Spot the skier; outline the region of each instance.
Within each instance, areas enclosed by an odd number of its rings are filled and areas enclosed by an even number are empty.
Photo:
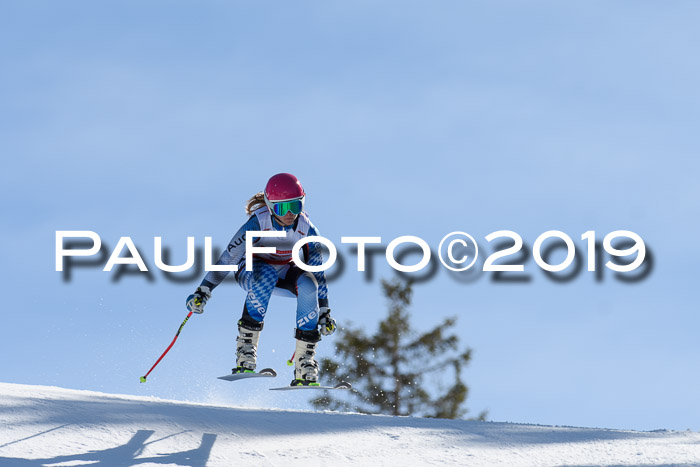
[[[216,264],[221,265],[239,265],[234,278],[247,293],[242,315],[238,323],[238,333],[236,351],[237,361],[232,373],[255,372],[258,343],[271,294],[296,297],[297,301],[295,338],[296,342],[294,379],[290,382],[292,386],[318,386],[318,364],[315,359],[316,347],[322,335],[329,335],[335,332],[336,324],[330,313],[325,274],[321,272],[309,272],[301,270],[292,260],[292,247],[302,237],[319,235],[304,209],[305,193],[298,179],[293,174],[281,173],[270,178],[263,192],[259,192],[248,201],[245,209],[250,218],[235,234]],[[187,309],[195,313],[202,313],[212,291],[221,283],[228,273],[224,271],[209,271],[194,293],[187,298]],[[254,254],[252,271],[246,271],[245,257],[246,235],[247,231],[270,231],[286,231],[286,237],[259,237],[253,240],[254,245],[261,247],[276,247],[276,253]],[[324,263],[319,243],[309,242],[302,249],[304,262],[309,265],[319,265]]]

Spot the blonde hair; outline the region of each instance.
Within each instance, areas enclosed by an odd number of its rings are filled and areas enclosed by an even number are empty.
[[[249,217],[255,211],[260,208],[266,206],[263,192],[261,191],[252,196],[247,202],[245,207],[246,213]]]

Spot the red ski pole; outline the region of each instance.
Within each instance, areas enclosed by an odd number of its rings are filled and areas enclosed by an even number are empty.
[[[161,356],[144,376],[140,377],[140,382],[145,383],[148,376],[173,346],[177,339],[184,326],[191,316],[193,312],[191,310],[180,326],[174,338],[170,344]]]

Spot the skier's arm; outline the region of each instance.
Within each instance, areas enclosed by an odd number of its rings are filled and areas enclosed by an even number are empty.
[[[256,230],[260,230],[259,223],[256,216],[251,216],[247,222],[238,230],[229,243],[226,250],[220,256],[216,264],[229,266],[234,264],[238,264],[245,255],[245,240],[247,231]],[[211,296],[211,291],[222,282],[227,275],[229,271],[209,271],[199,286],[194,293],[187,297],[186,302],[186,308],[192,312],[200,314],[204,312],[204,307]]]
[[[260,225],[257,216],[251,216],[245,224],[238,230],[229,243],[226,250],[221,255],[215,265],[231,265],[238,264],[243,258],[245,254],[246,242],[246,233],[249,231],[260,231]],[[222,282],[228,274],[228,271],[209,271],[201,282],[200,286],[205,286],[212,290]]]

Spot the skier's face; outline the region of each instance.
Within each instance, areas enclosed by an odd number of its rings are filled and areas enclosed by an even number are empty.
[[[281,224],[285,226],[287,226],[292,225],[295,220],[297,216],[290,211],[289,211],[285,214],[286,215],[281,217],[279,216],[275,216],[280,223]]]

